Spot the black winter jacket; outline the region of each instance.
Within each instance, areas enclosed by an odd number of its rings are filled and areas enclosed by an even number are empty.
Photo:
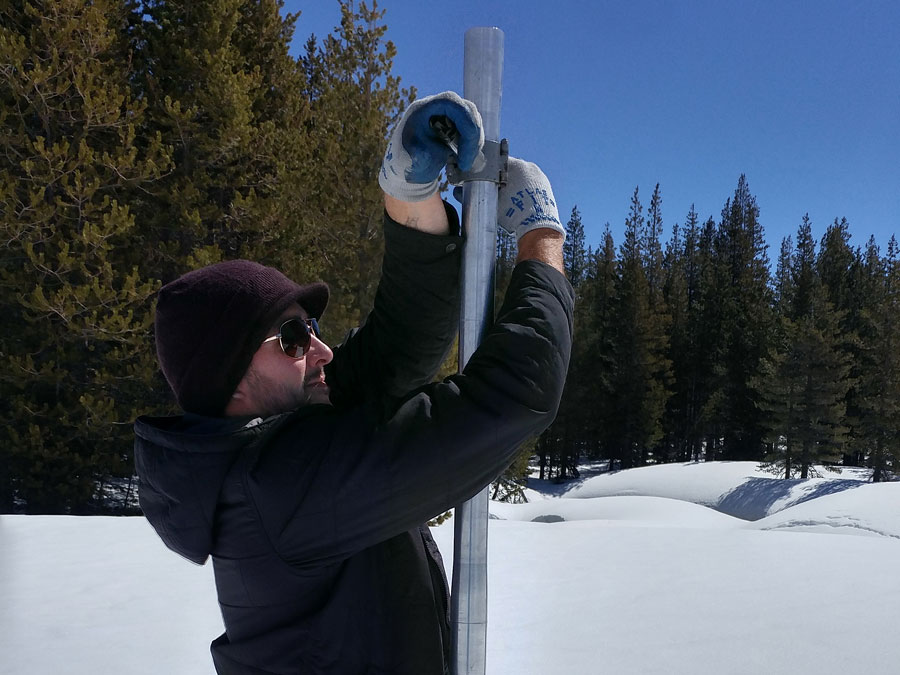
[[[450,347],[458,315],[459,237],[426,235],[385,220],[386,256],[374,307],[366,323],[337,348],[325,371],[333,405],[314,405],[263,420],[141,417],[135,424],[135,452],[143,512],[169,548],[200,565],[211,555],[226,632],[212,643],[213,659],[219,674],[391,673],[424,675],[447,672],[450,643],[447,584],[440,553],[423,522],[473,496],[510,462],[519,443],[549,425],[556,414],[571,350],[573,293],[566,279],[549,265],[530,260],[517,265],[499,317],[462,373],[439,383],[429,383]]]

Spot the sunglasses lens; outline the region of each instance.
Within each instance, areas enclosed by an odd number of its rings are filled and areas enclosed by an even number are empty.
[[[294,358],[298,358],[303,355],[309,350],[310,342],[310,331],[308,325],[304,321],[296,319],[292,319],[281,325],[281,345],[284,352],[287,356]]]

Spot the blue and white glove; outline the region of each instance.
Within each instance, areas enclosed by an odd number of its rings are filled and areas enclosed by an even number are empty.
[[[498,225],[516,236],[517,241],[525,234],[533,229],[546,228],[562,233],[565,238],[565,230],[560,221],[558,210],[549,180],[537,165],[509,156],[507,168],[507,183],[499,190],[498,209]]]
[[[413,101],[393,131],[384,157],[379,176],[379,184],[385,193],[402,201],[413,202],[423,201],[438,191],[440,173],[455,150],[460,171],[466,171],[484,162],[482,151],[484,136],[481,117],[474,103],[463,99],[454,92],[446,92]],[[445,122],[449,121],[457,132],[453,141],[459,146],[454,149],[448,143],[449,139],[433,126],[432,118]]]

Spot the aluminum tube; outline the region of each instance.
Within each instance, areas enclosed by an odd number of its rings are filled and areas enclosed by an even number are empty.
[[[452,672],[456,675],[484,675],[486,666],[488,485],[482,492],[456,508],[451,613],[453,635]],[[459,356],[460,373],[474,352],[493,319],[494,272],[496,252],[498,185],[489,181],[471,181],[464,185],[462,219],[467,238],[463,255]],[[474,27],[465,33],[463,97],[475,103],[482,117],[486,141],[499,141],[499,130],[502,83],[504,33],[496,27]]]

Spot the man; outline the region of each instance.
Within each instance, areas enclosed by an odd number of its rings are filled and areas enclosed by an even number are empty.
[[[422,523],[474,495],[506,467],[522,441],[548,426],[556,413],[571,350],[573,293],[562,273],[562,230],[548,180],[535,165],[510,158],[508,185],[501,190],[500,223],[518,235],[518,263],[497,320],[461,375],[431,383],[454,338],[459,309],[458,284],[461,243],[456,212],[438,196],[438,177],[452,152],[431,122],[445,117],[459,133],[458,162],[463,172],[479,162],[484,137],[475,105],[449,92],[413,102],[392,135],[378,180],[385,193],[385,259],[373,310],[365,324],[333,351],[318,339],[318,324],[329,298],[324,284],[297,285],[275,270],[246,261],[225,262],[188,273],[159,291],[155,336],[161,367],[186,414],[172,418],[140,418],[135,426],[141,504],[147,518],[170,549],[201,565],[211,555],[226,632],[211,644],[218,673],[413,673],[420,675],[448,672],[450,640],[447,581],[438,549]]]

